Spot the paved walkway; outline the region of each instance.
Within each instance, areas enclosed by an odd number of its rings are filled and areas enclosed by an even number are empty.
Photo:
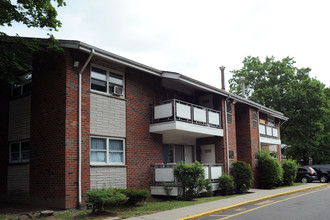
[[[302,185],[296,186],[270,190],[254,189],[249,190],[250,193],[230,198],[199,204],[172,210],[165,211],[143,216],[131,218],[127,220],[169,220],[180,219],[180,220],[197,218],[200,217],[217,212],[231,209],[248,204],[253,203],[264,200],[274,197],[293,193],[312,189],[326,186],[329,184],[313,183],[310,183]]]

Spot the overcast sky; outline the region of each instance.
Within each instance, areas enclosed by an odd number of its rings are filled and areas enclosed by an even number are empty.
[[[202,1],[186,0],[75,0],[66,0],[68,6],[58,9],[59,19],[64,24],[57,32],[53,32],[54,36],[59,39],[78,40],[106,50],[152,67],[162,70],[174,71],[220,88],[220,73],[219,66],[224,65],[226,69],[226,82],[231,77],[230,70],[241,68],[244,57],[249,56],[259,56],[263,62],[266,56],[274,56],[278,60],[288,56],[294,57],[297,67],[312,67],[311,75],[330,87],[330,74],[329,70],[330,56],[330,1],[326,0],[309,1],[305,0],[206,0]],[[20,36],[47,37],[48,30],[34,29],[29,29],[22,25],[15,24],[10,28],[3,28],[4,32],[10,35],[20,34]]]

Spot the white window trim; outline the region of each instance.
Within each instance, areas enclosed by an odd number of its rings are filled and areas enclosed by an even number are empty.
[[[123,138],[104,137],[102,137],[104,136],[90,136],[90,142],[91,144],[91,139],[94,138],[102,139],[106,139],[106,151],[105,149],[106,155],[106,162],[92,162],[90,159],[90,164],[93,165],[106,165],[104,166],[113,165],[117,166],[120,165],[126,165],[126,159],[125,161],[126,155],[125,151],[126,153],[125,139]],[[109,162],[109,152],[110,154],[109,145],[109,140],[121,140],[123,144],[123,162]],[[92,150],[90,145],[90,147],[90,153]]]
[[[22,159],[22,151],[21,146],[23,142],[28,142],[31,140],[21,140],[23,141],[19,141],[11,142],[9,145],[9,163],[13,164],[18,163],[25,163],[30,161],[29,159],[23,160]],[[13,162],[11,157],[12,155],[12,151],[11,149],[13,144],[17,144],[18,142],[19,146],[19,160],[14,161]],[[30,153],[30,147],[29,149],[29,155]]]
[[[94,64],[92,64],[90,68],[90,73],[92,73],[92,69],[93,67],[101,69],[105,71],[106,71],[106,92],[98,91],[100,90],[95,90],[91,88],[91,82],[92,74],[90,74],[90,87],[91,91],[103,94],[106,94],[114,97],[118,97],[125,98],[125,84],[126,86],[125,77],[125,73],[124,73],[120,71],[105,67],[100,65]],[[110,93],[109,88],[109,78],[110,72],[116,74],[123,76],[123,94],[121,96],[117,96]]]

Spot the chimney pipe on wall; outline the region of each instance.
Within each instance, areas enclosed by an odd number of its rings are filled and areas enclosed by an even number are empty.
[[[245,77],[242,77],[240,78],[242,82],[242,97],[245,98],[246,98],[245,89]]]
[[[225,85],[224,72],[225,68],[223,65],[218,68],[221,70],[221,89],[225,90]]]

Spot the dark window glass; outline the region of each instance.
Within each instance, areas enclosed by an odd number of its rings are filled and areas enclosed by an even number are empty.
[[[106,71],[98,68],[93,67],[92,69],[91,76],[91,89],[99,91],[105,92],[107,91],[106,82]]]
[[[227,103],[227,123],[232,123],[232,111],[231,104],[229,103]]]
[[[234,151],[230,150],[229,153],[229,157],[230,159],[234,159]]]
[[[257,115],[254,111],[252,114],[253,118],[253,122],[252,120],[253,124],[253,127],[254,129],[257,128]]]
[[[22,95],[27,95],[31,93],[32,83],[28,83],[28,84],[23,85],[23,88]]]
[[[91,81],[91,89],[99,91],[106,92],[107,90],[106,85],[106,81],[103,81],[95,79],[92,78]]]

